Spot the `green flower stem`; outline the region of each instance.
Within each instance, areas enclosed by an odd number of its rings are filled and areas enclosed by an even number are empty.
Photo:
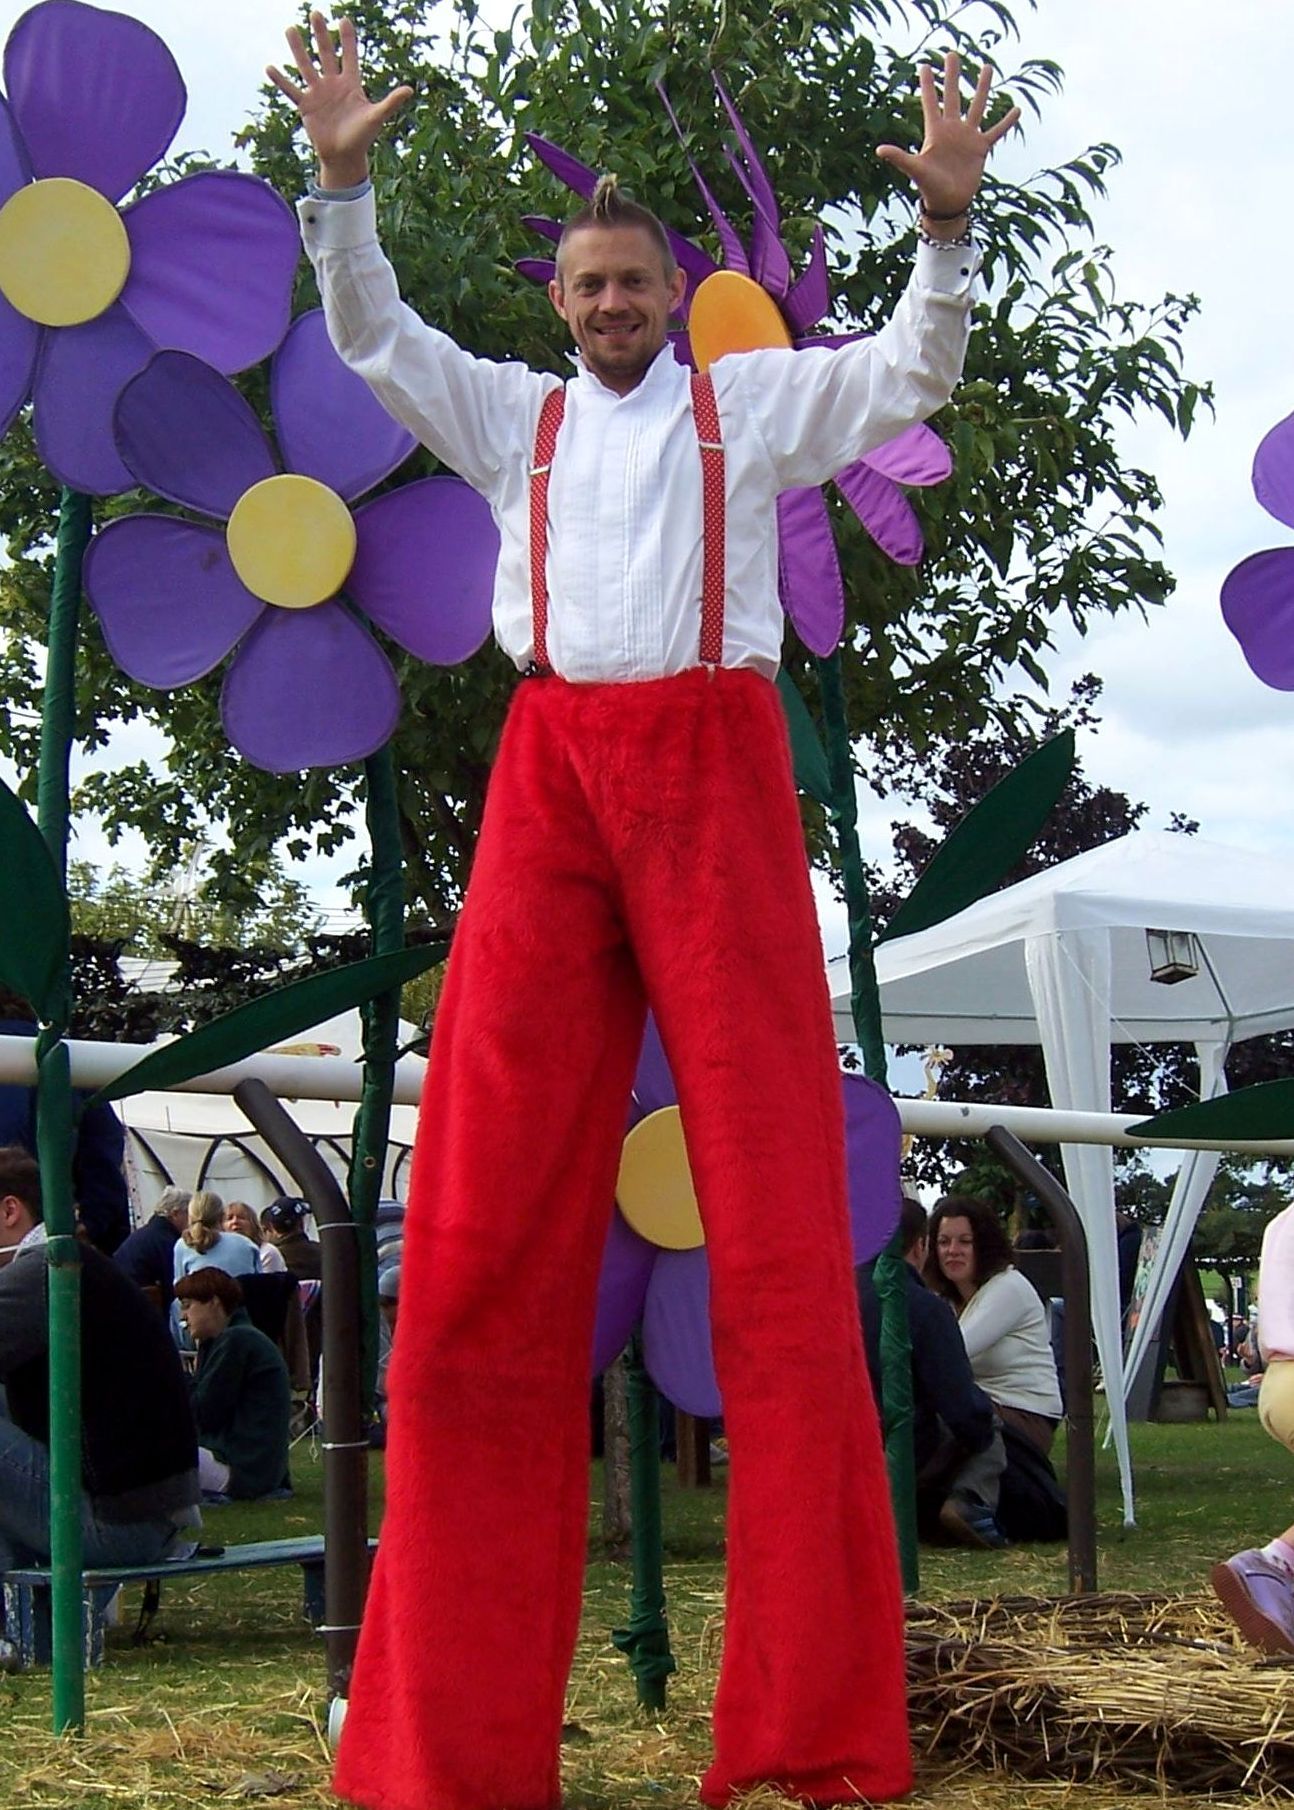
[[[72,1176],[74,1113],[66,1035],[70,1014],[70,966],[65,965],[58,1006],[38,1037],[37,1139],[47,1237],[50,1395],[49,1432],[51,1479],[52,1716],[55,1733],[84,1728],[81,1492],[80,1259],[76,1238]],[[75,722],[75,674],[82,562],[93,524],[89,498],[65,489],[61,497],[49,623],[38,778],[38,825],[60,877],[65,883],[69,816],[69,769]]]
[[[400,989],[395,987],[367,1002],[361,1009],[364,1029],[364,1081],[361,1100],[354,1121],[349,1191],[352,1214],[360,1230],[358,1240],[360,1270],[362,1386],[364,1400],[370,1404],[375,1396],[379,1346],[374,1225],[387,1153],[399,1023]],[[367,824],[372,852],[365,908],[370,930],[370,954],[381,956],[404,947],[404,894],[402,852],[393,758],[389,743],[365,761]]]
[[[867,1076],[885,1087],[888,1083],[868,886],[858,838],[854,768],[844,704],[840,650],[818,662],[832,800],[830,814],[837,839],[848,914],[852,1017]],[[881,1364],[885,1449],[895,1516],[904,1589],[913,1594],[920,1585],[915,1505],[911,1352],[907,1314],[904,1260],[897,1236],[875,1262],[873,1275],[881,1310]]]
[[[639,1338],[635,1337],[626,1360],[626,1377],[630,1458],[631,1550],[632,1580],[629,1624],[611,1634],[614,1646],[626,1655],[635,1678],[638,1702],[644,1708],[658,1712],[666,1704],[666,1680],[677,1668],[670,1648],[663,1574],[659,1409],[657,1393],[645,1370]]]

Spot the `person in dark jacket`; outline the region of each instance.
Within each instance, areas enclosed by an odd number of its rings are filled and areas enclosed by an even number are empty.
[[[205,1498],[256,1499],[290,1491],[288,1464],[291,1391],[286,1365],[275,1344],[253,1325],[245,1309],[240,1283],[218,1267],[210,1266],[180,1278],[174,1287],[181,1314],[199,1352],[192,1395],[200,1442],[199,1465]]]
[[[82,1420],[82,1526],[85,1562],[90,1565],[145,1564],[168,1556],[198,1519],[197,1439],[180,1359],[165,1324],[134,1284],[100,1251],[82,1244],[80,1298]],[[0,1572],[24,1563],[47,1563],[50,1556],[49,1353],[47,1269],[39,1171],[35,1160],[20,1146],[0,1147],[0,1250],[14,1253],[0,1273],[0,1381],[7,1393],[9,1419],[0,1418]],[[5,1657],[0,1626],[0,1661]]]
[[[115,1263],[141,1288],[157,1289],[157,1304],[164,1310],[170,1306],[173,1295],[174,1250],[179,1237],[188,1223],[189,1191],[169,1186],[159,1196],[149,1220],[129,1235],[113,1254]]]
[[[73,1190],[79,1216],[90,1243],[110,1256],[131,1231],[129,1199],[123,1168],[125,1132],[110,1104],[85,1105],[80,1113],[73,1156]],[[36,1154],[35,1087],[4,1083],[0,1087],[0,1145],[20,1145],[32,1156]],[[38,1029],[34,1014],[24,999],[0,985],[0,1035],[34,1037]]]
[[[911,1347],[914,1445],[918,1523],[924,1532],[936,1527],[962,1544],[999,1548],[1008,1544],[995,1519],[1001,1478],[1007,1459],[991,1401],[974,1380],[956,1319],[949,1305],[925,1285],[920,1272],[926,1259],[927,1215],[919,1201],[905,1195],[900,1218]],[[880,1306],[870,1264],[855,1271],[866,1353],[877,1402],[881,1402]]]
[[[320,1244],[306,1233],[305,1224],[310,1212],[309,1203],[297,1197],[280,1196],[261,1213],[261,1223],[266,1233],[283,1257],[287,1270],[302,1281],[319,1281],[322,1276],[322,1252]]]

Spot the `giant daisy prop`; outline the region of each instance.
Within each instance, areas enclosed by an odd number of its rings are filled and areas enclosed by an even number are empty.
[[[295,321],[271,366],[270,397],[281,462],[251,407],[229,381],[187,353],[161,352],[124,388],[114,416],[118,454],[136,482],[208,520],[143,513],[112,522],[96,539],[84,565],[86,590],[112,656],[127,674],[150,687],[171,689],[193,683],[229,658],[219,707],[230,742],[252,764],[277,773],[362,760],[386,744],[398,720],[401,696],[391,663],[358,612],[408,652],[431,664],[454,665],[476,651],[488,635],[498,536],[486,502],[469,485],[450,475],[419,479],[353,509],[351,505],[401,464],[416,444],[332,350],[320,309]]]
[[[117,394],[160,348],[184,350],[226,373],[245,370],[273,351],[287,328],[299,243],[292,212],[265,182],[240,172],[203,172],[162,187],[123,209],[119,203],[164,156],[182,120],[187,96],[179,71],[163,40],[137,20],[72,0],[43,0],[14,24],[3,53],[5,98],[0,99],[0,434],[31,398],[39,456],[54,476],[72,491],[103,496],[129,488],[132,480],[113,443],[112,413]]]

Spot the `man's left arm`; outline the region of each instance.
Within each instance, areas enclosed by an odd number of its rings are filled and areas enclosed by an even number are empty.
[[[969,331],[972,285],[980,260],[969,233],[969,213],[990,150],[1020,117],[1015,107],[989,129],[982,125],[990,96],[992,69],[984,65],[969,107],[962,113],[959,58],[952,52],[945,60],[941,93],[928,65],[919,73],[925,138],[917,153],[883,144],[877,155],[911,177],[919,192],[919,243],[913,276],[892,318],[875,337],[835,350],[753,352],[719,365],[720,384],[739,393],[743,410],[758,426],[782,488],[823,482],[854,460],[932,414],[949,399],[961,372]]]

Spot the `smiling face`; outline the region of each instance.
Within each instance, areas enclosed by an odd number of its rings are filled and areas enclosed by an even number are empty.
[[[936,1241],[936,1256],[941,1273],[965,1300],[975,1291],[976,1254],[973,1229],[969,1218],[949,1214],[939,1222]]]
[[[668,275],[660,248],[647,228],[639,225],[589,226],[569,233],[561,249],[557,278],[548,287],[553,306],[568,326],[587,368],[614,392],[622,396],[634,389],[666,342],[667,323],[682,301],[686,277],[679,268]]]

